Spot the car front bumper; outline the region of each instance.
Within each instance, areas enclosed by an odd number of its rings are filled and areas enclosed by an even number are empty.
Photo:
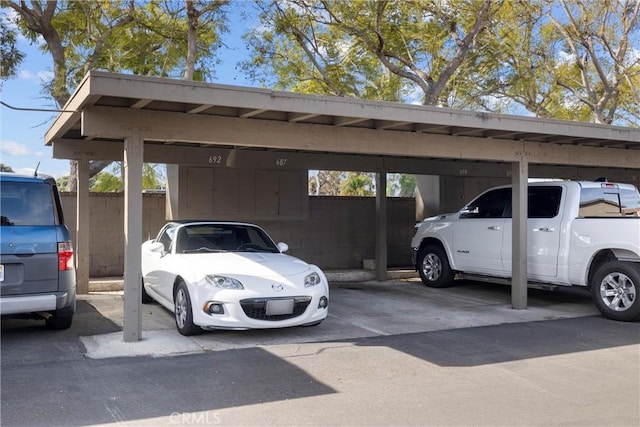
[[[201,291],[197,293],[192,303],[194,323],[204,329],[264,329],[289,327],[316,324],[324,320],[328,313],[328,294],[321,285],[317,290],[312,291],[305,295],[261,296],[251,292],[239,290],[228,290],[214,293]],[[223,308],[224,313],[209,313],[206,308],[209,304],[215,304]],[[289,308],[281,309],[283,302],[285,307],[290,304]],[[274,305],[277,311],[272,310]]]

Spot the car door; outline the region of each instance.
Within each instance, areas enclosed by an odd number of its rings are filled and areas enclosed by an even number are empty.
[[[504,275],[501,255],[503,243],[503,236],[507,211],[510,198],[510,188],[499,188],[484,193],[469,204],[460,212],[458,221],[453,229],[453,246],[452,255],[454,259],[456,269],[464,272],[497,275]]]
[[[530,279],[548,280],[557,276],[557,266],[558,262],[562,214],[561,204],[563,192],[563,186],[529,186],[528,193],[527,272]],[[503,248],[503,263],[505,271],[511,274],[512,268],[512,222],[510,217],[505,225]]]
[[[176,224],[168,224],[161,232],[155,242],[163,243],[164,251],[151,251],[144,244],[142,257],[144,280],[149,287],[164,298],[172,300],[171,290],[167,291],[167,286],[165,282],[171,282],[172,286],[173,279],[169,273],[170,260],[172,256],[171,252],[176,229]]]

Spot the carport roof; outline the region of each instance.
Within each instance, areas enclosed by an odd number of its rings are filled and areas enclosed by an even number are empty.
[[[87,139],[81,135],[82,120],[80,112],[87,106],[98,106],[194,114],[306,123],[334,126],[427,133],[564,144],[607,147],[640,150],[640,129],[566,121],[451,109],[428,106],[364,100],[342,97],[307,95],[256,88],[243,87],[95,71],[91,71],[82,81],[64,109],[72,113],[61,113],[46,134],[47,146],[59,139]]]
[[[260,141],[243,142],[251,138],[229,140],[228,135],[250,125],[270,123],[274,125],[301,124],[311,128],[334,129],[333,137],[344,134],[337,131],[358,132],[358,138],[346,138],[339,150],[343,153],[422,156],[403,152],[402,144],[398,144],[397,153],[385,146],[391,141],[409,141],[409,147],[416,135],[430,136],[429,141],[440,140],[445,145],[453,136],[465,141],[476,140],[493,141],[495,148],[493,157],[484,160],[503,160],[498,155],[507,145],[515,156],[513,142],[522,142],[535,148],[537,157],[533,161],[554,163],[555,152],[561,153],[559,164],[573,164],[572,153],[565,148],[576,147],[590,158],[588,165],[598,166],[593,149],[603,149],[614,156],[608,167],[638,168],[637,152],[640,148],[640,129],[451,109],[427,106],[363,100],[342,97],[307,95],[253,88],[95,71],[91,71],[82,81],[45,136],[46,145],[72,143],[74,147],[85,142],[120,142],[127,136],[112,132],[92,131],[86,123],[89,116],[102,120],[108,111],[121,112],[108,119],[129,118],[129,123],[122,124],[122,130],[138,124],[132,117],[154,118],[139,126],[154,129],[143,137],[146,143],[201,146],[260,146]],[[236,127],[219,136],[220,140],[202,139],[195,132],[181,139],[194,123],[210,123],[205,120],[218,120],[217,132],[229,120],[235,120]],[[362,144],[362,135],[371,135],[371,131],[384,131],[386,143],[377,142],[377,151]],[[319,137],[312,143],[299,142],[299,146],[286,146],[291,150],[323,152],[324,141]],[[448,156],[446,150],[435,151],[433,158],[474,158],[462,144],[454,155]],[[181,121],[179,126],[167,124],[168,114]],[[101,122],[101,129],[110,129],[108,122]]]

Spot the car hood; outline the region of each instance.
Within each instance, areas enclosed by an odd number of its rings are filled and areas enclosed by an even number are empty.
[[[280,253],[229,252],[221,253],[197,253],[177,255],[183,265],[198,275],[215,274],[236,275],[267,277],[284,277],[301,274],[309,270],[310,266],[306,262],[291,256]]]

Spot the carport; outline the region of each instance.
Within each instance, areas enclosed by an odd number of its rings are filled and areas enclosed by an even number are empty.
[[[77,239],[78,291],[82,293],[88,290],[88,204],[89,190],[88,167],[90,160],[124,160],[125,192],[125,299],[124,341],[138,341],[141,337],[140,296],[140,256],[142,213],[142,162],[168,163],[168,217],[183,216],[185,186],[180,183],[180,164],[220,169],[249,167],[270,170],[332,169],[376,172],[377,189],[386,189],[386,174],[395,172],[428,175],[480,176],[489,173],[510,178],[513,185],[513,214],[512,307],[520,310],[527,307],[526,243],[527,183],[529,176],[591,179],[597,176],[634,183],[640,181],[640,130],[628,128],[484,113],[344,98],[294,94],[268,90],[92,71],[82,81],[45,136],[46,145],[53,145],[53,157],[78,160]],[[379,280],[385,280],[387,262],[386,191],[376,191],[376,275]]]

